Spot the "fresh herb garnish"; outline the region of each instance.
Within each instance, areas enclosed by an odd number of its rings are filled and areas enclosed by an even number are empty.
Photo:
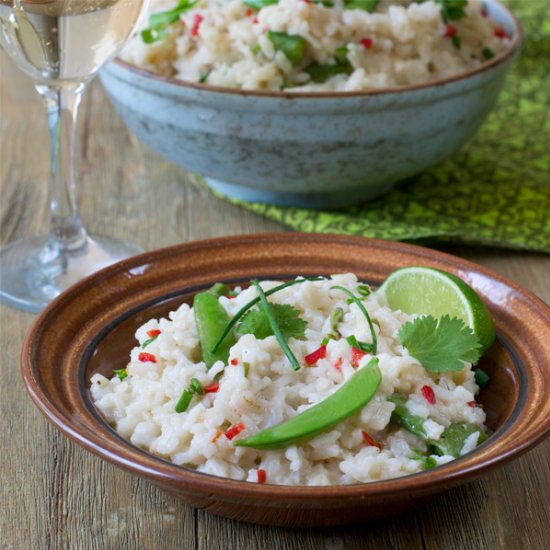
[[[487,440],[488,436],[478,425],[471,423],[451,423],[444,431],[438,440],[429,440],[429,446],[434,453],[440,456],[447,455],[458,458],[467,438],[477,431],[479,434],[477,442],[478,445]]]
[[[198,83],[206,83],[208,77],[212,71],[212,69],[206,69],[208,70],[201,71],[199,75]]]
[[[368,312],[363,304],[360,299],[356,297],[353,293],[346,288],[338,285],[330,287],[333,289],[340,290],[347,294],[353,302],[354,302],[365,317],[368,323],[371,335],[372,341],[372,349],[368,351],[376,355],[377,351],[377,337],[376,333],[374,329],[373,323]]]
[[[468,5],[468,0],[434,0],[434,2],[441,5],[441,14],[444,22],[447,22],[449,20],[458,20],[467,16],[466,12],[464,8]]]
[[[117,376],[121,382],[123,380],[128,376],[126,369],[124,368],[122,369],[117,369],[113,371],[113,374]]]
[[[260,297],[256,297],[243,306],[232,318],[227,325],[218,341],[211,350],[212,354],[216,352],[226,336],[247,311],[255,305],[260,302]],[[308,281],[319,281],[324,279],[324,277],[314,277],[310,278],[305,278],[297,279],[284,283],[264,292],[266,296],[269,296],[288,287]]]
[[[339,323],[343,320],[344,314],[343,309],[337,306],[330,314],[331,333],[329,336],[337,338],[341,335],[338,329]]]
[[[349,345],[366,353],[372,353],[373,351],[373,344],[370,344],[362,342],[357,340],[356,336],[352,335],[346,338],[346,340]]]
[[[295,356],[289,347],[287,342],[281,331],[273,314],[265,293],[261,287],[258,280],[253,280],[252,283],[258,292],[261,306],[268,320],[272,330],[280,346],[287,357],[292,367],[296,371],[300,369],[300,366]]]
[[[269,308],[283,336],[287,339],[291,337],[303,339],[307,322],[299,317],[300,312],[289,305],[285,304],[269,304]],[[274,334],[268,318],[263,309],[259,308],[255,308],[248,311],[237,328],[237,333],[241,335],[246,334],[252,334],[258,339],[263,339]]]
[[[478,388],[483,389],[489,384],[490,380],[490,377],[485,371],[480,368],[478,368],[474,370],[474,377],[476,384],[480,387]]]
[[[157,339],[159,335],[156,335],[152,337],[145,341],[141,344],[141,348],[143,349],[145,348],[155,340]]]
[[[286,33],[268,30],[267,36],[272,43],[276,50],[281,51],[293,65],[299,65],[305,54],[305,50],[307,42],[302,36],[296,35],[290,35]]]
[[[480,358],[481,344],[470,328],[466,326],[462,320],[457,318],[451,318],[446,314],[438,320],[429,314],[415,319],[403,325],[398,334],[399,341],[408,351],[411,356],[418,360],[428,372],[444,372],[461,370],[464,366],[464,362],[474,363]]]
[[[457,49],[461,49],[461,38],[460,36],[455,34],[455,35],[452,36],[451,39],[453,46]]]
[[[349,10],[356,9],[362,10],[371,13],[374,11],[380,0],[344,0],[344,7]]]
[[[152,43],[159,40],[168,34],[168,30],[167,27],[178,21],[183,13],[184,13],[191,9],[196,4],[198,0],[180,0],[177,6],[170,10],[162,12],[154,13],[149,17],[149,27],[141,31],[141,36],[144,43]]]
[[[490,48],[486,47],[482,49],[482,55],[485,60],[489,60],[493,58],[495,55],[493,51]]]
[[[243,2],[246,6],[259,10],[265,7],[270,5],[277,4],[279,0],[243,0]]]
[[[179,413],[185,412],[188,408],[190,404],[194,394],[203,395],[205,392],[203,387],[200,382],[197,378],[192,378],[187,388],[183,392],[175,407],[175,411]]]

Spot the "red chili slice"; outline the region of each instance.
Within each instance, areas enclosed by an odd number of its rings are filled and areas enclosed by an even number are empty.
[[[446,37],[452,37],[456,35],[457,33],[457,28],[450,24],[447,24],[445,28],[444,35]]]
[[[364,442],[370,446],[373,446],[378,448],[379,449],[383,448],[382,447],[380,443],[379,443],[370,436],[366,431],[361,431]]]
[[[432,388],[426,385],[424,385],[421,389],[422,396],[424,397],[429,404],[434,405],[436,404],[436,399],[435,394]]]
[[[359,366],[360,361],[366,354],[366,352],[355,347],[352,347],[352,353],[351,364],[354,368],[355,367]]]
[[[243,422],[241,422],[231,427],[225,434],[225,435],[228,440],[232,440],[235,436],[242,432],[245,428],[245,426]]]
[[[202,15],[197,13],[196,15],[195,13],[193,20],[193,24],[191,28],[190,33],[192,36],[197,36],[199,31],[200,26],[204,18]]]
[[[148,331],[147,330],[147,334],[150,338],[154,338],[160,335],[161,333],[162,332],[158,329],[153,329]]]
[[[478,403],[474,400],[475,401],[471,401],[467,403],[467,405],[473,408],[477,408],[478,407]]]
[[[326,345],[323,345],[311,353],[305,356],[305,360],[308,365],[310,366],[315,364],[318,360],[326,357],[326,353],[327,347]]]
[[[496,28],[494,33],[496,37],[503,38],[509,37],[506,31],[501,27],[497,27],[499,28]]]
[[[258,483],[262,484],[266,482],[267,474],[266,476],[266,471],[263,469],[258,469],[257,471],[257,475]]]
[[[157,363],[157,361],[156,356],[150,353],[146,352],[141,352],[138,356],[138,360],[142,362],[148,362]]]
[[[214,393],[218,392],[219,388],[219,384],[220,383],[216,382],[208,386],[202,388],[205,393]]]
[[[373,44],[373,40],[370,38],[364,38],[360,40],[361,45],[366,49],[370,49],[371,48]]]
[[[239,364],[239,360],[237,358],[233,358],[230,360],[230,364],[233,366],[237,366]]]

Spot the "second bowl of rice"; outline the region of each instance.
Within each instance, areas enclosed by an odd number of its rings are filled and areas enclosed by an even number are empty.
[[[519,23],[509,10],[495,0],[473,0],[454,2],[425,1],[307,2],[300,0],[201,0],[194,2],[159,0],[152,3],[151,13],[119,59],[107,66],[100,74],[105,88],[125,123],[142,141],[173,162],[204,176],[208,185],[220,193],[239,199],[317,208],[334,208],[367,200],[388,191],[396,182],[411,176],[447,158],[475,133],[496,101],[507,72],[523,41]]]

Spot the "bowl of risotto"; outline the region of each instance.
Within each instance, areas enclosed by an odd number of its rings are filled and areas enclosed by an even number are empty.
[[[226,196],[245,200],[318,208],[341,207],[373,198],[389,190],[395,183],[416,174],[452,155],[475,133],[495,103],[506,74],[522,43],[520,24],[506,7],[494,0],[333,0],[329,1],[303,0],[154,0],[140,32],[130,41],[121,58],[107,66],[100,77],[115,107],[133,133],[162,156],[204,177],[209,187]]]
[[[74,286],[44,310],[29,333],[23,350],[23,377],[33,402],[57,429],[103,459],[148,480],[192,506],[238,520],[285,526],[332,525],[370,520],[396,513],[501,465],[539,443],[549,432],[550,309],[534,296],[481,267],[444,254],[404,244],[344,236],[287,234],[241,236],[189,243],[140,255],[108,268]],[[429,316],[415,316],[394,308],[383,283],[396,269],[417,265],[460,286],[468,282],[490,313],[490,328],[477,355],[468,332],[444,315],[433,328]],[[436,339],[445,346],[445,354],[435,354],[436,367],[425,352]]]

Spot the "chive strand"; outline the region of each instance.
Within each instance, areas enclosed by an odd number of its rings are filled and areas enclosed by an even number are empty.
[[[272,330],[280,346],[283,350],[289,361],[292,367],[295,371],[299,370],[300,366],[296,358],[287,343],[271,311],[269,303],[267,300],[266,294],[261,287],[258,280],[254,279],[252,282],[258,292],[261,305],[268,320]]]
[[[350,291],[347,288],[337,285],[330,288],[340,290],[346,293],[350,298],[358,307],[365,317],[368,323],[372,339],[373,354],[376,355],[377,351],[377,338],[372,321],[368,312],[360,300]]]

